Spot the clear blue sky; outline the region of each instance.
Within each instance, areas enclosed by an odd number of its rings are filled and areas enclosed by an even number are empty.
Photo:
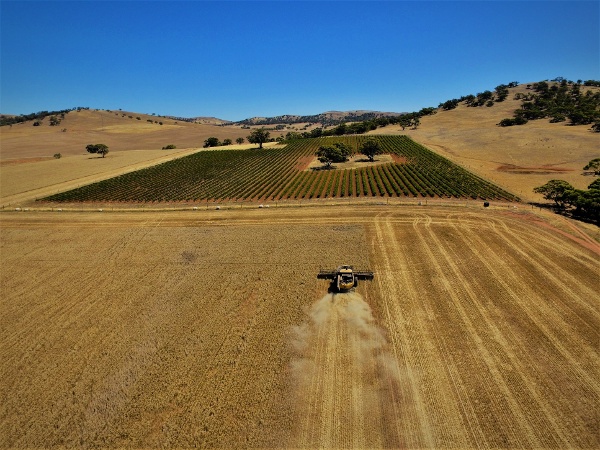
[[[0,109],[1,113],[20,114],[79,106],[181,116],[213,116],[230,120],[286,114],[314,114],[329,110],[364,109],[390,111],[413,111],[467,94],[474,94],[510,81],[530,82],[562,76],[574,80],[600,79],[600,3],[596,1],[382,1],[278,1],[272,2],[238,1],[102,1],[0,1],[1,29],[1,52]]]

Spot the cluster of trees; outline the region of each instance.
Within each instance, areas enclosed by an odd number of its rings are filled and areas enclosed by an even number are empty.
[[[109,152],[109,147],[104,144],[90,144],[86,146],[86,150],[88,153],[97,154],[101,154],[103,158],[104,158],[107,153]]]
[[[542,194],[546,200],[553,200],[558,208],[565,211],[569,211],[573,216],[590,220],[596,223],[600,223],[600,178],[598,178],[588,186],[588,190],[583,190],[577,189],[564,180],[551,180],[544,185],[535,188],[534,192]]]
[[[353,149],[346,143],[340,142],[336,142],[335,144],[320,146],[316,153],[319,161],[324,164],[328,169],[332,167],[332,163],[339,163],[347,161],[354,153]],[[373,162],[375,156],[383,152],[379,141],[375,139],[368,139],[363,142],[359,148],[359,153],[368,157],[371,162]]]
[[[600,178],[596,178],[588,187],[588,190],[581,190],[575,188],[567,182],[563,180],[554,179],[542,186],[534,188],[534,192],[542,194],[546,200],[550,200],[554,201],[557,207],[564,211],[572,212],[573,216],[590,220],[596,223],[600,223]],[[595,158],[588,163],[583,170],[592,170],[596,176],[600,175],[600,158]]]
[[[389,125],[400,125],[403,130],[408,127],[415,129],[420,125],[420,117],[427,115],[431,115],[436,113],[436,109],[432,107],[424,108],[417,112],[406,113],[399,116],[382,116],[367,121],[351,123],[352,124],[341,123],[334,127],[326,130],[322,127],[315,128],[311,131],[299,132],[288,132],[281,140],[291,141],[290,140],[335,136],[362,134],[375,129]]]
[[[227,145],[231,145],[232,143],[231,139],[226,139],[222,142],[216,137],[208,137],[204,142],[203,148],[204,147],[205,148],[221,146]]]
[[[600,90],[594,93],[590,90],[582,92],[581,86],[593,86],[600,85],[599,81],[589,80],[584,83],[580,80],[575,83],[560,77],[549,82],[543,81],[528,86],[533,92],[529,95],[522,95],[518,97],[523,101],[519,110],[514,111],[513,118],[506,118],[499,122],[498,126],[509,126],[525,124],[530,120],[549,118],[551,123],[562,122],[569,120],[571,125],[592,125],[592,131],[600,132]]]
[[[350,112],[344,115],[336,117],[330,113],[323,113],[315,115],[305,115],[301,116],[295,115],[284,115],[266,118],[256,118],[246,119],[235,123],[243,126],[256,125],[265,125],[288,124],[305,123],[314,124],[318,123],[325,127],[337,125],[347,122],[366,122],[383,117],[393,117],[399,114],[388,115],[378,112],[366,112],[362,113]]]
[[[264,148],[263,147],[263,143],[275,140],[270,138],[270,132],[263,128],[253,130],[247,138],[248,142],[255,144],[258,144],[260,149]],[[221,142],[218,138],[214,137],[210,137],[204,141],[204,148],[220,146],[225,146],[230,145],[233,143],[231,139],[225,139]],[[238,145],[241,145],[245,141],[243,137],[239,137],[235,140]]]
[[[55,116],[59,116],[64,120],[65,115],[74,110],[85,110],[90,109],[87,107],[75,107],[75,108],[53,111],[41,111],[34,113],[24,115],[22,114],[18,116],[6,116],[4,115],[0,116],[0,126],[11,125],[32,120],[34,120],[34,126],[39,126],[44,118],[51,116],[50,124],[51,126],[58,125],[61,121]]]
[[[495,103],[504,101],[507,97],[509,93],[508,89],[518,86],[518,81],[514,81],[507,84],[501,84],[496,87],[494,92],[486,90],[476,95],[469,95],[460,97],[460,98],[448,100],[439,104],[439,107],[444,110],[448,110],[455,109],[460,103],[464,102],[467,106],[474,107],[484,106],[491,107]]]

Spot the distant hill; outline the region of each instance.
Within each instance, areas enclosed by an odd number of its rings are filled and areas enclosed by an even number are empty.
[[[221,119],[214,117],[202,117],[204,116],[187,118],[172,116],[164,116],[170,119],[177,120],[185,122],[202,124],[215,125],[221,125],[233,123],[230,121]]]
[[[397,112],[388,112],[361,110],[356,110],[352,111],[329,111],[314,115],[283,115],[271,117],[254,117],[233,123],[239,125],[272,125],[277,124],[318,123],[324,126],[336,125],[345,122],[355,122],[366,121],[381,117],[395,117],[404,114]]]

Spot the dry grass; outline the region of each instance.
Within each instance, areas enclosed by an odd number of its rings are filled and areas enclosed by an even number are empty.
[[[158,150],[167,145],[172,144],[180,148],[202,147],[206,138],[213,136],[222,140],[229,138],[234,142],[237,137],[247,138],[251,131],[237,127],[225,127],[201,123],[190,123],[148,115],[119,111],[106,111],[82,110],[69,112],[58,126],[48,126],[48,118],[44,119],[42,126],[34,127],[31,121],[9,127],[5,126],[0,129],[0,160],[46,157],[51,157],[56,153],[60,153],[64,156],[86,154],[85,147],[91,143],[103,143],[109,146],[111,156],[115,152],[135,150]],[[279,133],[271,132],[272,137],[277,137]],[[153,121],[163,122],[162,126]]]
[[[590,177],[582,175],[584,166],[592,159],[600,156],[600,136],[590,131],[590,126],[569,126],[564,123],[551,123],[546,119],[531,121],[523,126],[501,127],[495,125],[502,119],[512,117],[513,111],[519,108],[521,100],[513,100],[515,92],[529,92],[523,86],[510,89],[510,95],[504,103],[497,103],[492,107],[468,107],[462,104],[450,111],[438,111],[436,115],[423,117],[417,130],[402,130],[398,127],[385,127],[372,133],[382,133],[405,134],[453,161],[490,180],[525,200],[542,201],[542,196],[533,193],[533,188],[555,178],[564,179],[577,188],[584,189],[594,180]],[[595,91],[599,88],[588,88]]]
[[[600,247],[576,229],[558,229],[538,215],[468,208],[398,207],[357,207],[139,213],[0,213],[0,308],[0,445],[4,448],[65,447],[366,448],[598,448],[599,348],[600,318],[597,296]],[[375,270],[375,281],[361,285],[356,296],[326,296],[327,283],[315,278],[320,267],[333,267],[343,262]]]

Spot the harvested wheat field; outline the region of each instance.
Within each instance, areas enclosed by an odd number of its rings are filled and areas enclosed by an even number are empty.
[[[116,212],[4,212],[0,214],[1,301],[0,336],[0,447],[179,447],[238,448],[599,448],[600,373],[599,244],[583,233],[560,229],[533,213],[450,207],[351,206],[214,211]],[[375,281],[362,283],[355,293],[333,294],[316,275],[320,268],[335,268],[341,262],[375,271]]]

